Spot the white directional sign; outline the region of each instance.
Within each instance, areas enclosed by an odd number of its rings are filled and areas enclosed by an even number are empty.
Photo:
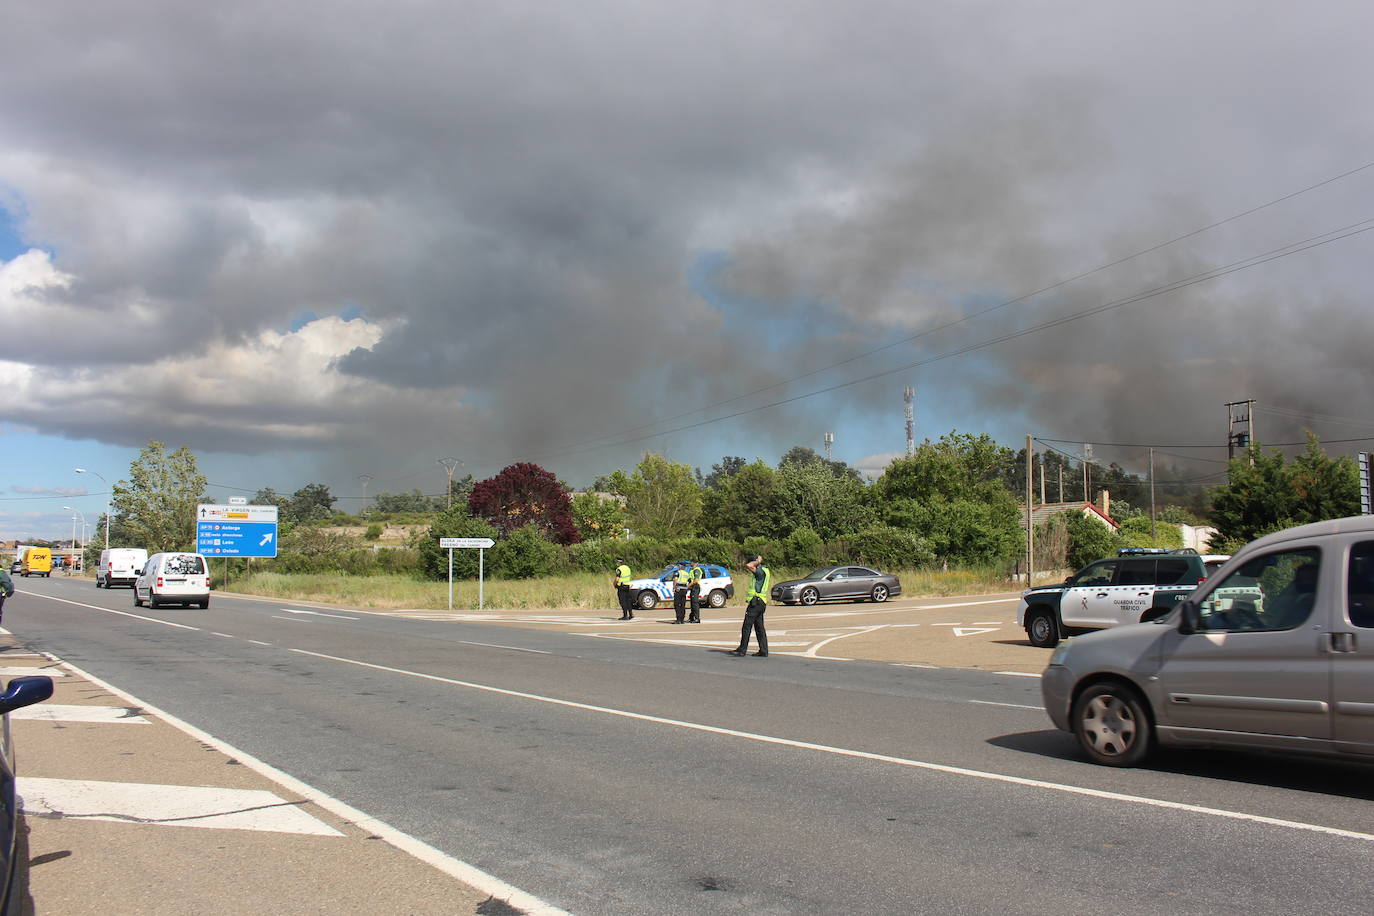
[[[474,548],[484,549],[493,547],[495,542],[489,538],[461,538],[441,537],[439,545],[441,549]]]
[[[278,507],[273,505],[220,505],[202,504],[197,507],[196,531],[198,552],[206,556],[271,558],[277,556]]]

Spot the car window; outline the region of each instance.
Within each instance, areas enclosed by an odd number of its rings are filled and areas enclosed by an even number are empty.
[[[204,566],[202,558],[197,555],[173,555],[166,558],[163,565],[163,574],[168,575],[198,575],[204,573]]]
[[[1072,584],[1079,587],[1097,587],[1110,585],[1120,562],[1113,560],[1107,560],[1092,564],[1084,569],[1076,578]]]
[[[1155,570],[1156,560],[1127,560],[1121,565],[1116,584],[1126,586],[1154,585],[1156,581]]]
[[[1292,629],[1307,621],[1315,605],[1320,565],[1320,551],[1315,548],[1302,548],[1263,555],[1252,559],[1226,577],[1203,599],[1199,609],[1202,629],[1212,631],[1248,631]]]
[[[1195,585],[1198,578],[1194,572],[1194,568],[1191,562],[1185,559],[1161,559],[1157,561],[1156,582],[1161,585]]]
[[[1347,580],[1347,593],[1346,600],[1347,614],[1352,625],[1363,628],[1374,628],[1374,542],[1366,541],[1354,545],[1350,553]]]
[[[877,573],[870,569],[854,567],[850,567],[848,571],[851,577],[866,578],[876,577]]]
[[[1206,574],[1209,577],[1214,574],[1225,564],[1226,560],[1209,560],[1204,563]]]
[[[830,574],[829,578],[833,580],[840,580],[849,578],[849,574],[847,568],[840,568],[835,570]]]

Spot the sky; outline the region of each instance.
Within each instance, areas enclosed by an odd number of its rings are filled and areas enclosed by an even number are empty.
[[[652,451],[708,471],[727,454],[768,461],[834,433],[833,456],[874,474],[905,449],[904,387],[914,386],[917,441],[956,431],[1081,453],[1143,473],[1149,449],[1208,483],[1221,482],[1230,402],[1254,398],[1255,438],[1277,446],[1316,432],[1336,455],[1374,444],[1374,396],[1368,352],[1374,207],[1373,6],[1346,2],[925,2],[506,2],[84,3],[15,4],[0,35],[0,386],[0,539],[71,536],[74,513],[93,525],[113,484],[150,439],[195,451],[214,499],[325,482],[350,512],[377,492],[443,492],[445,456],[480,480],[517,461],[536,461],[578,489]]]

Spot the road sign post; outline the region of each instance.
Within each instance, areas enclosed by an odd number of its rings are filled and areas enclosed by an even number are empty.
[[[484,602],[484,581],[483,556],[485,548],[494,547],[494,540],[487,538],[469,538],[441,537],[439,547],[448,550],[448,570],[449,592],[448,607],[451,612],[453,605],[453,549],[479,549],[479,610],[483,608]]]

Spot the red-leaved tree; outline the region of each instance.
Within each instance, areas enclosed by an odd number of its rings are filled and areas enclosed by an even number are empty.
[[[469,497],[469,506],[473,515],[486,521],[506,534],[528,525],[534,525],[552,541],[562,544],[577,543],[580,538],[572,518],[570,493],[552,473],[533,463],[521,462],[507,467],[491,478],[475,483]]]

